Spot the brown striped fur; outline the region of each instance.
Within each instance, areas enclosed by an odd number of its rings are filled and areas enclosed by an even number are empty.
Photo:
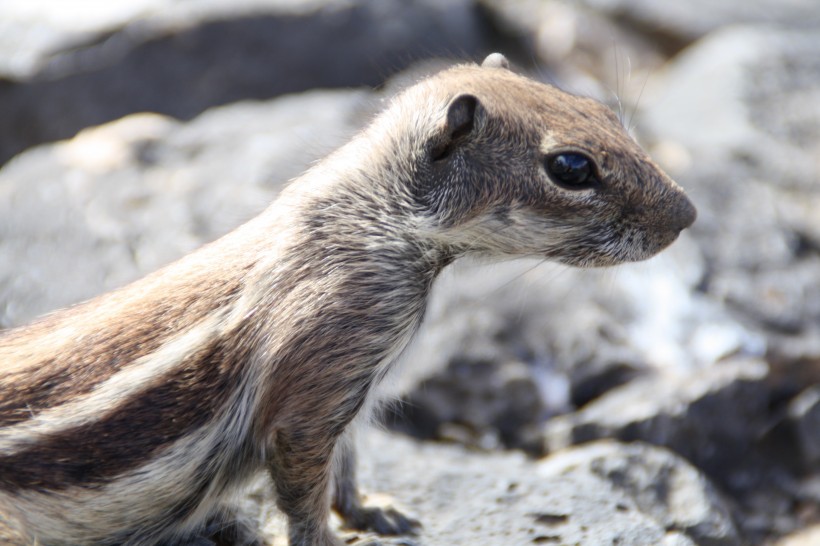
[[[12,544],[184,544],[212,535],[218,540],[255,544],[257,539],[234,524],[228,503],[255,473],[268,469],[280,508],[288,518],[291,545],[339,545],[327,526],[331,504],[350,525],[389,534],[409,531],[414,523],[397,513],[363,508],[356,489],[349,424],[371,401],[374,390],[421,323],[431,285],[440,271],[459,256],[539,256],[578,266],[601,266],[647,258],[668,245],[694,220],[694,209],[681,190],[654,165],[603,105],[512,74],[500,56],[490,56],[483,67],[464,65],[441,73],[405,91],[360,135],[291,184],[267,211],[235,231],[145,279],[0,336],[0,537]],[[544,168],[544,156],[557,150],[582,151],[594,160],[601,183],[586,189],[567,189],[553,183]]]

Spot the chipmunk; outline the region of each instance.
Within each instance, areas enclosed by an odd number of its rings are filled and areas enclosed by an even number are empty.
[[[0,335],[0,539],[9,544],[203,544],[202,540],[262,544],[254,530],[235,523],[229,503],[259,471],[268,471],[279,509],[287,516],[291,546],[340,545],[327,523],[332,506],[350,526],[387,534],[409,532],[415,522],[397,512],[364,507],[357,492],[349,424],[371,403],[377,386],[418,329],[433,282],[444,267],[462,256],[516,257],[536,256],[580,267],[605,266],[648,258],[669,245],[697,216],[682,190],[651,161],[605,105],[514,74],[501,54],[492,54],[480,65],[456,65],[401,92],[361,133],[289,185],[266,211],[222,238],[127,286]]]

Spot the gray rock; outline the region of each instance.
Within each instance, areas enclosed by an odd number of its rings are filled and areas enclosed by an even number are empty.
[[[520,448],[535,454],[541,454],[540,425],[554,410],[557,400],[551,400],[541,394],[547,389],[554,391],[566,390],[566,377],[559,375],[547,376],[542,368],[537,368],[521,361],[473,361],[461,359],[452,361],[442,372],[419,383],[393,407],[389,417],[390,428],[421,438],[454,441],[479,449]]]
[[[744,530],[754,543],[762,542],[767,535],[787,533],[804,524],[795,506],[801,506],[800,473],[790,469],[812,470],[812,404],[802,405],[809,393],[790,403],[789,399],[802,390],[811,393],[820,376],[820,293],[816,288],[820,272],[818,220],[820,165],[815,159],[820,149],[820,64],[820,41],[816,32],[768,27],[733,27],[713,33],[680,54],[647,89],[639,125],[648,139],[657,143],[650,151],[686,187],[699,209],[699,218],[691,232],[707,263],[699,288],[707,299],[721,302],[752,334],[761,336],[771,370],[767,382],[774,411],[759,407],[758,418],[737,422],[738,413],[715,411],[720,419],[702,419],[697,429],[708,432],[715,422],[736,423],[726,431],[759,432],[763,441],[730,456],[716,436],[712,446],[719,448],[718,466],[690,458],[736,495],[742,505]],[[791,407],[792,415],[779,427],[787,408],[777,409],[779,404]],[[730,445],[741,447],[734,436],[726,435]],[[761,427],[764,414],[769,413],[770,425]]]
[[[609,441],[598,441],[559,452],[539,463],[539,477],[553,476],[564,477],[584,473],[601,480],[606,492],[629,501],[615,507],[620,511],[636,510],[658,522],[664,529],[678,531],[700,546],[738,544],[742,542],[732,519],[730,507],[718,492],[700,472],[670,451],[639,442],[625,444]]]
[[[646,92],[645,103],[639,117],[642,128],[659,140],[669,139],[685,146],[694,157],[714,160],[721,159],[740,167],[747,166],[739,172],[779,188],[808,190],[815,189],[811,182],[819,171],[815,162],[805,160],[805,153],[815,150],[820,136],[817,126],[820,115],[817,98],[820,94],[820,64],[817,60],[820,43],[817,33],[766,27],[729,27],[706,37],[676,57],[664,73],[652,81]]]
[[[418,437],[456,439],[475,447],[502,446],[523,448],[534,454],[543,452],[536,432],[550,418],[590,404],[625,382],[648,375],[641,388],[655,393],[655,383],[663,383],[662,392],[676,391],[676,381],[686,382],[693,373],[707,373],[715,361],[732,354],[763,355],[766,346],[763,339],[732,319],[713,300],[692,293],[702,273],[697,247],[684,239],[655,261],[642,266],[624,266],[615,273],[580,271],[531,262],[497,264],[491,267],[460,263],[442,276],[433,294],[428,318],[414,346],[407,353],[399,384],[406,393],[399,407],[399,430],[409,431]],[[614,405],[609,410],[619,414],[628,411]],[[767,413],[765,407],[759,408],[758,422]],[[757,394],[769,395],[761,383]]]
[[[507,546],[511,544],[573,544],[595,546],[604,544],[645,545],[741,545],[728,506],[706,479],[683,459],[664,449],[638,443],[627,445],[614,442],[598,442],[557,453],[540,461],[529,461],[517,454],[476,454],[459,447],[414,443],[404,438],[369,431],[359,439],[360,477],[371,504],[393,504],[423,521],[420,537],[411,538],[411,544],[437,545],[472,544]],[[282,521],[263,508],[258,512],[273,539],[283,535]],[[358,535],[347,532],[348,540]],[[404,544],[386,539],[387,544]]]
[[[820,39],[816,32],[750,27],[736,27],[714,33],[682,53],[648,89],[640,125],[659,144],[654,148],[656,155],[689,191],[700,212],[692,232],[709,266],[700,288],[717,300],[723,302],[766,335],[769,342],[783,345],[782,334],[798,340],[816,337],[820,314],[820,293],[814,287],[820,274],[820,221],[816,212],[820,202],[820,163],[814,161],[820,148]]]
[[[742,359],[718,363],[711,367],[684,375],[670,374],[643,377],[616,388],[576,412],[551,419],[545,426],[544,437],[548,450],[554,450],[600,438],[615,438],[626,441],[638,440],[667,447],[680,454],[726,486],[736,490],[745,483],[747,469],[739,464],[749,453],[770,424],[768,409],[769,389],[766,383],[769,367],[761,360]]]
[[[360,0],[353,2],[270,0],[210,0],[199,2],[144,0],[137,2],[115,2],[110,5],[87,4],[4,3],[0,10],[0,71],[7,79],[0,88],[0,118],[4,120],[0,134],[0,163],[33,144],[71,137],[83,127],[98,125],[137,112],[150,111],[188,120],[209,107],[245,99],[261,99],[318,87],[346,87],[381,84],[387,76],[420,59],[438,55],[479,56],[479,51],[488,49],[481,31],[482,27],[470,0],[411,0]]]
[[[801,28],[808,28],[820,25],[820,16],[812,0],[798,0],[785,3],[777,0],[741,0],[714,2],[707,0],[692,0],[685,2],[666,2],[662,0],[583,0],[584,5],[613,17],[634,32],[643,33],[657,41],[666,43],[669,49],[680,47],[724,26],[741,23],[762,23]]]
[[[52,309],[73,303],[129,282],[216,238],[261,211],[275,196],[283,183],[301,172],[305,165],[344,141],[361,122],[359,114],[371,110],[371,95],[357,91],[316,92],[265,103],[243,103],[209,111],[186,125],[158,115],[137,115],[97,128],[87,130],[72,140],[31,150],[0,169],[0,253],[5,257],[0,268],[0,326],[14,326]]]

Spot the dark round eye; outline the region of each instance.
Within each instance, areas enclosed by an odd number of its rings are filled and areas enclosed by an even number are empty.
[[[584,154],[577,152],[563,152],[551,155],[546,158],[546,169],[551,179],[557,184],[568,189],[586,189],[598,182],[595,171],[595,166],[592,160]]]

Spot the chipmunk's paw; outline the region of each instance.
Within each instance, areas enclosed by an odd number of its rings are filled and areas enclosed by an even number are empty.
[[[413,518],[409,518],[393,508],[364,507],[362,506],[341,515],[344,521],[344,528],[365,531],[372,531],[381,535],[393,535],[416,534],[421,527],[421,523]]]

